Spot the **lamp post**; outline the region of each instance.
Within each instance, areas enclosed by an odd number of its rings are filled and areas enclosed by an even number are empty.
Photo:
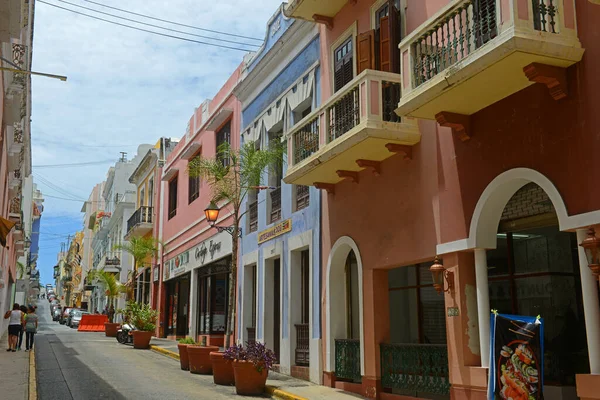
[[[587,232],[587,237],[581,242],[580,246],[584,248],[588,263],[588,266],[592,272],[596,279],[600,281],[600,239],[595,236],[595,230],[591,227]]]
[[[432,274],[434,288],[439,294],[451,291],[454,286],[454,275],[452,271],[447,271],[436,255],[433,265],[429,269]],[[447,289],[444,289],[444,278],[447,283]]]
[[[204,211],[206,219],[210,226],[216,229],[220,232],[226,231],[233,236],[236,229],[237,231],[238,237],[242,237],[242,232],[241,228],[237,225],[238,223],[237,218],[234,222],[234,225],[224,227],[216,225],[217,220],[220,212],[220,208],[212,201],[209,205]]]

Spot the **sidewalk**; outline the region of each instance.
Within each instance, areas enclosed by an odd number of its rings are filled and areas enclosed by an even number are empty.
[[[362,399],[362,397],[357,395],[345,392],[341,390],[331,388],[319,385],[285,375],[270,371],[267,383],[267,393],[276,399],[297,400],[303,400],[307,399],[314,400],[341,400]],[[179,356],[177,345],[177,341],[157,338],[153,337],[150,344],[153,351],[178,360]]]
[[[2,371],[2,378],[0,381],[0,391],[2,399],[28,400],[29,388],[29,369],[30,361],[29,352],[22,351],[12,352],[6,352],[8,345],[7,341],[8,335],[6,330],[0,338],[0,371]]]

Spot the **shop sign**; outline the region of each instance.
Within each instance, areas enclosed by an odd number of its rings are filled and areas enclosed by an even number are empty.
[[[544,330],[543,320],[539,317],[531,317],[499,314],[493,313],[491,317],[490,329],[491,333],[490,360],[490,378],[488,384],[488,399],[514,399],[543,400],[543,378],[544,374],[543,343]]]
[[[163,280],[165,280],[184,274],[187,270],[187,265],[189,262],[189,250],[181,253],[175,257],[169,260],[165,264],[165,270]]]
[[[271,227],[263,231],[258,234],[258,244],[260,244],[291,231],[292,229],[292,223],[291,218],[284,221]]]
[[[229,234],[225,233],[221,233],[214,236],[210,239],[208,239],[199,244],[193,251],[194,258],[197,266],[202,266],[206,264],[222,258],[231,252],[231,242]]]

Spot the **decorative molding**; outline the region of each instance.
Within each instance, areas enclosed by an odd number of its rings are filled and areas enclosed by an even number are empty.
[[[466,141],[470,139],[470,116],[456,113],[446,112],[441,112],[435,115],[436,120],[440,126],[447,127],[451,128],[454,135],[458,137],[462,142]]]
[[[325,24],[329,30],[333,29],[333,18],[318,14],[314,14],[312,18],[315,22],[323,24]]]
[[[327,183],[319,182],[314,182],[314,186],[318,189],[326,190],[328,194],[335,194],[335,186],[336,185]]]
[[[363,159],[359,159],[357,160],[356,161],[357,165],[362,168],[368,168],[372,169],[372,173],[376,176],[377,176],[381,175],[381,162],[377,161]]]
[[[393,143],[389,143],[384,146],[390,151],[390,152],[403,154],[404,156],[403,155],[404,160],[412,160],[412,147],[407,145],[402,145]]]
[[[341,170],[337,170],[336,172],[339,177],[341,178],[350,179],[351,181],[355,183],[359,183],[359,175],[357,171]]]
[[[546,85],[553,99],[558,100],[565,98],[568,94],[568,87],[566,73],[566,68],[564,68],[538,63],[532,63],[522,68],[526,76],[530,81]]]

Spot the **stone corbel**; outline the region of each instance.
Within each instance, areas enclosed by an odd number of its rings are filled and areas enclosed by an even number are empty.
[[[326,25],[328,29],[332,29],[333,27],[333,18],[318,14],[314,14],[313,16],[313,20],[318,23],[321,23]]]
[[[454,135],[458,137],[462,142],[469,140],[471,136],[470,129],[470,116],[462,114],[447,112],[441,112],[435,115],[436,120],[440,126],[447,127],[451,128]]]
[[[371,168],[374,175],[377,176],[381,175],[381,162],[377,161],[363,159],[359,159],[355,161],[357,165],[362,168]]]
[[[339,170],[335,171],[339,177],[342,178],[346,179],[350,179],[352,182],[357,183],[359,182],[359,176],[357,171]]]
[[[403,155],[404,160],[411,160],[412,158],[412,148],[411,146],[392,143],[389,143],[384,146],[391,152],[394,153],[404,154]]]
[[[568,91],[566,72],[566,68],[564,68],[538,63],[532,63],[522,68],[526,76],[530,81],[546,85],[553,99],[558,100],[567,97]]]
[[[326,190],[328,194],[335,194],[335,186],[334,184],[319,182],[314,182],[314,185],[317,189]]]

